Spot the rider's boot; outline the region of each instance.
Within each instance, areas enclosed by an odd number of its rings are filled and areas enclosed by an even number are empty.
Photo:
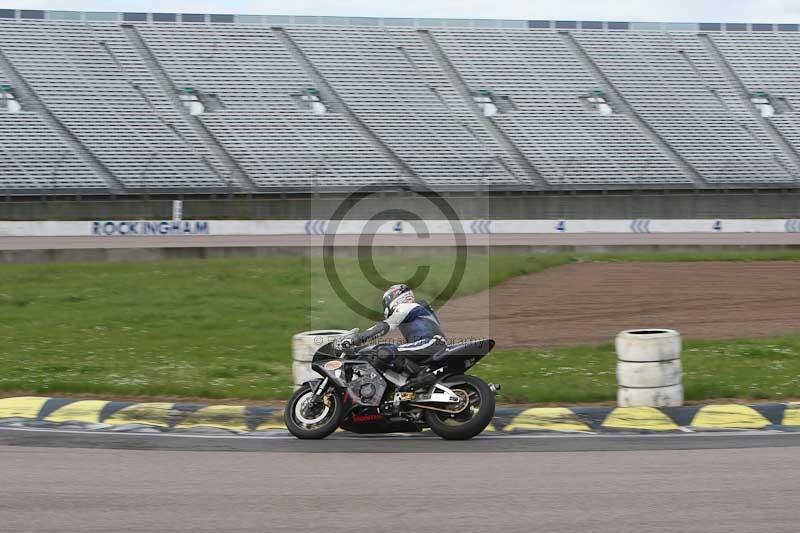
[[[413,377],[398,389],[401,391],[409,391],[428,386],[433,384],[437,380],[438,376],[432,373],[428,369],[423,369],[418,375]]]
[[[410,377],[412,377],[419,373],[420,367],[411,359],[406,357],[400,356],[404,360],[400,363],[402,367],[402,371],[406,373]]]

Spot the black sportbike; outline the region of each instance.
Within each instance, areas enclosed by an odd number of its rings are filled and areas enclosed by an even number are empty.
[[[495,341],[488,339],[452,345],[428,359],[417,362],[422,371],[434,375],[433,383],[411,390],[404,390],[410,376],[391,369],[382,368],[375,356],[378,346],[368,346],[357,349],[348,340],[356,337],[359,330],[355,329],[319,348],[313,357],[312,368],[320,375],[320,379],[307,382],[294,392],[285,409],[285,423],[290,433],[301,439],[322,439],[339,428],[358,433],[418,432],[428,427],[442,438],[456,440],[470,439],[483,431],[492,420],[495,410],[495,396],[500,387],[463,373],[473,366],[494,347]]]

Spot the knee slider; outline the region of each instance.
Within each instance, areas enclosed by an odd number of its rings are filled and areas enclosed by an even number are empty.
[[[396,346],[392,345],[384,345],[378,347],[376,351],[376,355],[380,361],[386,364],[391,363],[397,357],[399,353]]]

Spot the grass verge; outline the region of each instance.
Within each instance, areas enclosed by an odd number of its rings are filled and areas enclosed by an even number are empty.
[[[278,258],[255,260],[207,260],[117,264],[0,265],[0,391],[25,391],[38,394],[79,393],[130,396],[173,396],[206,398],[283,399],[291,392],[290,337],[295,332],[319,328],[366,326],[370,323],[349,309],[332,291],[322,268],[314,259]],[[772,398],[800,396],[795,377],[800,375],[800,341],[792,339],[687,343],[685,366],[688,399],[721,397]],[[475,372],[504,385],[504,401],[539,402],[582,402],[610,400],[614,395],[613,349],[609,346],[492,354]],[[800,260],[800,251],[753,252],[718,253],[568,254],[525,256],[471,256],[455,295],[475,292],[511,277],[573,262]],[[410,277],[420,265],[430,265],[430,274],[417,292],[430,300],[446,286],[454,259],[446,257],[376,257],[376,270],[389,280],[399,281]],[[343,283],[356,299],[377,310],[381,292],[368,283],[357,260],[344,258],[336,263]]]
[[[736,398],[748,400],[776,400],[800,397],[800,335],[768,339],[688,341],[684,343],[682,356],[683,378],[686,400],[697,401],[721,398]],[[502,400],[506,402],[576,404],[616,400],[615,352],[612,343],[596,346],[582,346],[548,350],[501,352],[491,354],[476,367],[475,373],[488,380],[501,383],[503,387]]]

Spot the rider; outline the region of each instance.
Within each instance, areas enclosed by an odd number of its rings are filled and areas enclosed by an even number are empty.
[[[377,347],[376,356],[384,366],[414,376],[419,373],[419,367],[416,363],[445,350],[447,342],[440,322],[432,308],[425,301],[417,303],[413,292],[406,284],[396,284],[387,289],[383,296],[384,320],[377,323],[362,333],[358,340],[360,344],[393,331],[399,329],[405,340],[405,344],[382,344]],[[411,388],[424,384],[436,377],[426,372],[411,380],[402,388]]]

